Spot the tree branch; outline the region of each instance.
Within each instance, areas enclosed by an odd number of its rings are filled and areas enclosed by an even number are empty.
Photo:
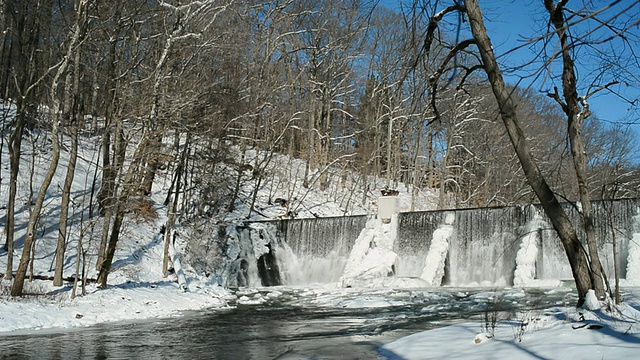
[[[422,50],[424,55],[428,55],[430,52],[437,28],[439,23],[446,14],[456,11],[464,12],[465,8],[461,5],[456,3],[448,7],[436,14],[430,18]],[[416,67],[419,60],[422,56],[418,56],[413,66]]]
[[[561,107],[563,111],[563,112],[567,113],[568,109],[568,108],[565,102],[561,99],[557,86],[554,86],[554,92],[552,93],[548,93],[547,96],[555,100]]]
[[[431,93],[431,98],[430,105],[434,112],[434,117],[432,121],[438,121],[440,118],[440,113],[437,108],[436,104],[438,89],[438,80],[447,69],[448,64],[457,54],[459,52],[463,50],[469,46],[476,44],[475,39],[467,39],[455,45],[449,52],[444,60],[434,74],[431,75],[428,80],[429,86],[432,88]]]
[[[585,95],[583,99],[586,100],[596,93],[605,89],[608,89],[609,87],[620,83],[619,81],[615,80],[603,85],[602,85],[594,90],[593,92],[589,92]]]

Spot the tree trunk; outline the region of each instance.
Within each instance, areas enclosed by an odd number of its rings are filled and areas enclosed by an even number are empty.
[[[391,187],[391,182],[392,178],[391,176],[392,170],[391,165],[392,167],[392,140],[393,124],[393,120],[390,116],[387,129],[387,143],[386,166],[386,182],[385,184],[387,187]]]
[[[9,139],[8,145],[10,161],[9,198],[8,196],[5,230],[6,239],[5,248],[8,254],[5,278],[9,280],[13,278],[13,265],[15,218],[15,202],[17,191],[17,181],[19,173],[22,140],[26,113],[26,106],[23,99],[19,96],[17,104],[17,111],[15,127]]]
[[[439,184],[439,192],[437,210],[441,210],[445,208],[446,188],[446,183],[449,175],[448,166],[449,151],[446,151],[443,157],[439,175],[440,175]]]
[[[235,209],[235,203],[237,200],[239,195],[242,178],[245,171],[245,163],[246,143],[243,139],[240,146],[241,150],[241,156],[239,164],[238,164],[236,180],[233,192],[229,202],[229,205],[227,209],[228,212],[233,212]]]
[[[80,265],[82,252],[83,240],[83,233],[81,232],[77,245],[75,271],[74,279],[71,293],[70,298],[73,299],[76,297],[76,291],[78,283],[80,276],[79,271],[80,273]],[[54,282],[55,280],[55,274],[54,276]]]
[[[316,165],[314,163],[315,139],[315,106],[315,99],[313,93],[310,96],[311,100],[309,112],[309,116],[308,127],[307,131],[308,137],[307,156],[302,186],[305,188],[309,188],[309,179],[311,168]]]
[[[103,181],[107,181],[108,184],[103,183],[100,189],[101,194],[104,190],[108,197],[103,197],[104,202],[99,203],[103,205],[98,211],[104,211],[103,216],[103,228],[96,266],[96,270],[100,271],[105,256],[109,235],[109,230],[116,206],[116,191],[117,187],[116,180],[121,171],[124,160],[126,148],[122,119],[118,118],[114,119],[115,124],[114,135],[113,152],[112,156],[107,156],[111,159],[110,163],[107,158],[107,166],[110,172],[109,176],[103,176]],[[109,152],[110,150],[108,146],[104,146],[103,151]]]
[[[98,195],[99,215],[106,216],[109,208],[113,207],[115,200],[115,186],[116,170],[110,155],[111,145],[111,137],[117,96],[116,91],[116,51],[120,22],[111,34],[111,38],[107,60],[107,79],[105,89],[106,106],[105,115],[105,125],[104,132],[102,136],[102,180],[100,189]],[[119,6],[115,14],[117,19],[120,15]],[[105,248],[107,244],[101,243],[101,249]],[[102,262],[99,259],[98,263]]]
[[[64,261],[64,257],[66,248],[66,231],[68,219],[68,213],[70,198],[70,192],[74,177],[77,157],[78,143],[78,129],[74,124],[71,129],[71,145],[69,161],[62,193],[58,238],[55,259],[56,264],[55,268],[53,284],[55,286],[62,286]]]
[[[170,255],[169,251],[170,247],[171,238],[174,232],[176,220],[176,215],[181,187],[181,177],[185,165],[186,157],[190,144],[190,134],[187,132],[184,148],[180,157],[179,163],[175,170],[176,174],[175,179],[175,184],[171,187],[174,187],[173,198],[168,207],[167,211],[168,213],[164,236],[164,249],[163,264],[162,268],[164,277],[168,277],[168,264]]]
[[[424,169],[420,165],[424,160],[418,155],[422,146],[423,132],[423,128],[418,121],[417,126],[415,142],[415,146],[413,152],[412,164],[413,166],[413,175],[411,180],[412,184],[411,195],[411,200],[410,211],[415,211],[415,203],[416,197],[420,188],[420,183]]]
[[[36,45],[32,42],[35,31],[29,31],[25,29],[28,17],[33,15],[34,10],[28,8],[28,2],[7,2],[3,2],[7,24],[3,34],[9,37],[3,44],[3,50],[7,50],[3,54],[6,58],[6,62],[3,61],[3,75],[4,99],[8,99],[12,96],[16,96],[16,115],[14,128],[9,138],[8,147],[10,162],[9,199],[8,197],[5,227],[6,241],[4,247],[8,254],[6,274],[7,279],[13,279],[13,263],[15,224],[15,204],[19,171],[22,141],[25,125],[27,121],[28,109],[32,96],[33,85],[31,80],[35,77],[34,68],[26,65],[31,63]]]
[[[13,284],[12,283],[11,296],[22,296],[23,288],[27,270],[31,257],[31,250],[36,237],[37,224],[43,204],[46,193],[56,171],[60,155],[60,151],[58,141],[58,124],[57,113],[60,106],[55,104],[58,100],[54,100],[54,105],[52,108],[53,114],[52,129],[51,135],[53,146],[53,153],[50,165],[41,185],[32,211],[30,215],[24,242],[22,254]]]
[[[100,288],[105,289],[107,288],[108,275],[111,269],[111,266],[119,237],[125,213],[125,203],[116,204],[117,211],[116,211],[111,233],[109,237],[109,241],[107,246],[105,249],[105,253],[102,262],[99,264],[100,268],[97,280]]]
[[[106,82],[101,96],[105,98],[104,124],[104,131],[102,139],[102,181],[98,195],[99,215],[107,217],[108,210],[113,208],[117,196],[115,192],[116,184],[116,179],[120,170],[118,165],[123,163],[119,158],[119,149],[118,142],[121,135],[119,131],[122,127],[122,121],[119,117],[118,111],[120,107],[118,91],[122,78],[117,72],[117,65],[120,61],[118,57],[118,45],[122,40],[121,32],[125,26],[121,20],[122,10],[123,12],[121,0],[116,6],[113,18],[118,20],[109,35],[109,46],[105,61],[106,65]],[[101,243],[101,248],[104,249],[106,244]],[[91,92],[98,92],[95,89]]]
[[[62,192],[58,237],[55,259],[56,264],[55,268],[53,286],[62,286],[64,261],[66,246],[66,235],[70,198],[70,193],[74,178],[78,151],[78,133],[79,131],[77,122],[80,110],[78,109],[80,80],[80,47],[75,48],[74,63],[73,82],[71,82],[71,72],[68,72],[66,88],[66,97],[64,114],[70,119],[70,131],[71,145],[68,165]]]
[[[113,207],[115,206],[110,206],[106,211],[103,217],[102,229],[100,243],[98,250],[98,256],[96,262],[96,269],[98,272],[101,268],[104,261],[109,235],[109,229],[111,224],[111,220],[113,216]]]
[[[524,134],[518,123],[515,106],[511,95],[507,89],[494,55],[492,46],[485,27],[481,11],[476,0],[465,0],[466,9],[473,35],[483,61],[483,66],[491,84],[492,89],[500,110],[501,116],[508,134],[513,145],[529,184],[538,198],[546,214],[549,218],[558,234],[568,258],[576,284],[579,298],[577,306],[581,307],[584,302],[587,291],[592,288],[591,277],[586,255],[579,241],[574,228],[540,171],[528,145]]]
[[[151,194],[153,183],[154,182],[159,162],[158,157],[162,143],[162,130],[156,124],[152,124],[154,136],[152,134],[150,146],[145,152],[145,157],[146,159],[144,169],[144,175],[141,183],[140,190],[141,193],[147,196]]]
[[[111,232],[108,238],[109,240],[105,249],[102,261],[98,264],[99,268],[99,272],[97,282],[100,288],[106,289],[107,282],[110,271],[123,222],[127,206],[127,202],[138,187],[138,180],[136,175],[141,159],[143,149],[146,149],[149,138],[149,134],[146,130],[142,137],[141,143],[138,146],[134,154],[124,179],[122,189],[114,207],[115,213]]]
[[[619,305],[621,300],[620,297],[619,271],[617,243],[616,234],[616,230],[614,225],[614,221],[613,206],[607,211],[608,215],[608,220],[611,232],[612,240],[613,263],[614,271],[614,277],[615,285],[614,298],[615,304]],[[616,197],[613,195],[612,199]]]
[[[109,115],[105,119],[105,127],[104,132],[102,135],[102,179],[100,189],[97,196],[98,204],[98,209],[100,216],[104,216],[107,214],[109,207],[113,205],[114,196],[112,190],[113,184],[115,181],[115,172],[111,163],[111,158],[110,153],[111,149],[111,133]]]
[[[562,5],[554,6],[553,0],[544,0],[545,5],[550,15],[550,20],[556,29],[556,33],[560,41],[563,64],[562,80],[565,103],[561,104],[568,120],[568,131],[573,162],[577,177],[579,196],[582,207],[582,217],[588,246],[593,286],[597,297],[602,300],[605,296],[604,275],[599,257],[593,214],[586,173],[587,157],[581,134],[581,124],[590,114],[588,105],[581,111],[576,85],[575,65],[571,56],[571,48],[568,42],[567,27],[565,26],[564,9]],[[559,98],[555,99],[560,102]]]

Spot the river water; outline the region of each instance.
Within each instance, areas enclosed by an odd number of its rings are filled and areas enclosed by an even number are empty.
[[[497,293],[487,289],[458,289],[404,290],[279,288],[248,289],[238,293],[238,301],[232,308],[191,312],[176,318],[151,320],[133,323],[119,323],[72,330],[25,333],[0,337],[0,358],[17,359],[288,359],[382,359],[378,352],[378,347],[397,338],[421,331],[464,321],[477,322],[480,333],[486,311],[499,310],[504,317],[517,318],[519,312],[532,311],[575,303],[574,290],[566,288],[517,290],[501,290]]]

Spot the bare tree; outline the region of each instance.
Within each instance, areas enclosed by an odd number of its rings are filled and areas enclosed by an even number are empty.
[[[4,18],[7,27],[4,36],[2,66],[2,85],[5,98],[12,97],[16,99],[16,114],[13,123],[13,128],[7,144],[9,154],[10,170],[9,189],[5,227],[6,241],[4,247],[8,251],[7,267],[5,275],[8,279],[13,278],[13,264],[16,198],[23,137],[26,125],[33,123],[37,115],[33,105],[40,87],[47,75],[57,67],[57,64],[45,70],[40,67],[38,34],[43,20],[42,15],[48,11],[46,2],[38,3],[15,1],[7,1],[4,8],[5,14],[13,14]]]
[[[440,188],[438,208],[445,209],[445,196],[447,192],[456,193],[457,202],[456,207],[472,204],[482,196],[477,193],[482,189],[483,181],[477,185],[474,176],[480,176],[478,169],[481,167],[478,163],[486,161],[480,158],[480,153],[473,151],[473,148],[465,144],[469,144],[468,138],[483,134],[479,129],[489,121],[482,118],[477,108],[482,98],[467,95],[461,89],[454,94],[449,107],[441,116],[445,121],[447,125],[445,148],[443,150],[442,161],[440,165]]]
[[[61,200],[58,237],[55,259],[55,268],[53,286],[62,286],[64,262],[67,240],[67,228],[69,213],[69,206],[71,195],[71,187],[73,183],[78,155],[78,135],[81,124],[79,124],[82,110],[80,107],[80,79],[81,67],[80,62],[81,44],[73,49],[73,72],[68,72],[64,92],[66,97],[62,121],[69,127],[71,144],[69,150],[69,157],[66,174],[61,196]],[[86,32],[86,27],[88,14],[88,10],[81,13],[82,19],[78,20],[83,24],[81,31]],[[86,34],[79,34],[83,39]],[[73,81],[69,75],[73,73]],[[87,6],[80,3],[78,6]]]
[[[35,201],[33,210],[30,215],[21,258],[11,290],[11,296],[21,296],[23,291],[24,282],[27,268],[31,259],[32,244],[36,239],[36,228],[46,193],[56,171],[60,155],[58,127],[60,107],[60,102],[57,94],[60,78],[67,69],[68,64],[72,61],[71,58],[78,45],[82,40],[83,29],[86,25],[87,18],[86,12],[89,5],[89,0],[78,0],[75,5],[75,20],[74,25],[66,53],[52,81],[51,90],[51,97],[53,104],[51,111],[52,122],[51,138],[53,146],[53,156],[49,167],[40,187],[37,197]]]
[[[568,26],[564,15],[566,0],[561,1],[554,5],[554,0],[545,0],[544,5],[549,13],[550,21],[555,28],[560,42],[560,51],[563,65],[562,78],[564,102],[560,97],[557,87],[554,93],[550,94],[559,104],[567,116],[569,138],[574,166],[576,172],[582,211],[581,213],[588,247],[593,287],[599,299],[604,299],[606,290],[604,282],[605,278],[598,254],[598,246],[595,232],[594,221],[589,188],[587,184],[587,156],[582,137],[582,122],[591,115],[587,101],[589,96],[593,94],[588,94],[582,97],[578,95],[574,61],[571,54],[572,48],[567,34]]]
[[[587,168],[588,158],[585,151],[584,138],[581,132],[581,122],[589,116],[587,100],[591,94],[609,85],[596,86],[582,98],[577,93],[575,71],[571,51],[573,44],[568,41],[567,31],[568,25],[563,13],[567,0],[556,4],[552,1],[544,1],[545,7],[549,12],[554,31],[539,38],[546,39],[551,35],[558,35],[560,42],[558,57],[562,58],[563,100],[557,90],[550,94],[561,106],[568,119],[568,131],[572,153],[571,157],[578,184],[577,191],[583,205],[584,226],[587,234],[588,253],[583,247],[577,236],[576,230],[561,207],[532,149],[532,142],[526,136],[519,122],[516,101],[522,101],[517,96],[517,89],[506,86],[484,24],[481,10],[476,0],[468,0],[461,4],[456,2],[452,5],[430,16],[425,36],[424,53],[429,53],[443,18],[448,14],[462,13],[468,17],[472,38],[457,41],[450,47],[450,51],[443,59],[439,69],[459,68],[463,72],[461,83],[476,69],[482,68],[486,73],[499,109],[500,116],[517,156],[526,179],[550,219],[560,238],[568,258],[577,287],[579,298],[578,306],[582,304],[589,289],[594,289],[599,299],[604,297],[604,278],[597,254],[597,245],[593,230],[593,221],[590,204],[584,205],[589,199]],[[461,56],[468,55],[475,46],[479,52],[479,65],[471,67],[460,66],[457,60]],[[433,77],[433,83],[437,83],[444,71],[438,70]],[[435,115],[440,116],[437,102],[431,102]],[[458,21],[457,28],[459,34],[462,23]],[[594,13],[587,13],[584,17],[589,18]],[[433,88],[431,92],[435,94],[437,89]],[[621,34],[615,32],[614,37]]]
[[[167,34],[150,79],[152,81],[151,106],[140,141],[134,152],[122,183],[122,188],[117,198],[116,209],[111,231],[102,262],[99,264],[100,268],[97,281],[102,289],[107,287],[107,281],[127,208],[127,204],[137,192],[141,183],[140,172],[152,146],[157,143],[158,133],[153,131],[157,121],[160,104],[160,94],[161,86],[165,77],[164,71],[174,45],[178,42],[188,39],[200,37],[199,32],[193,31],[198,28],[202,33],[216,20],[218,15],[226,8],[227,4],[218,5],[216,1],[196,1],[176,6],[164,1],[160,1],[160,6],[176,19],[173,26]]]
[[[501,116],[512,142],[528,181],[551,221],[560,238],[568,258],[576,284],[579,297],[578,306],[583,304],[588,290],[594,287],[593,281],[594,277],[601,277],[601,272],[597,269],[590,268],[587,255],[578,238],[575,230],[546,181],[538,167],[535,159],[532,154],[527,141],[518,123],[514,102],[505,84],[496,60],[491,43],[486,30],[479,5],[476,0],[466,0],[465,5],[465,10],[469,20],[474,41],[480,52],[484,68],[501,111]],[[578,137],[579,133],[572,135]],[[603,291],[602,287],[597,290]],[[597,256],[597,251],[593,256]],[[575,77],[571,80],[575,81]]]

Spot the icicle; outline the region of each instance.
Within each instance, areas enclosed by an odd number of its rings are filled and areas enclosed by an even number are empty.
[[[184,292],[188,291],[188,287],[185,275],[177,252],[174,247],[173,242],[169,242],[169,255],[173,264],[174,270],[177,276],[178,283],[181,290]],[[175,238],[175,234],[172,234],[172,238]]]
[[[375,286],[388,276],[393,275],[394,269],[393,265],[396,259],[396,253],[392,251],[397,231],[397,217],[394,213],[390,223],[386,224],[382,223],[381,219],[372,216],[368,221],[365,228],[356,240],[351,252],[343,274],[340,280],[344,287],[361,286]]]
[[[637,215],[633,217],[632,237],[629,242],[628,247],[628,255],[625,286],[640,286],[640,206],[636,210]]]
[[[271,224],[253,223],[249,225],[250,231],[250,237],[253,249],[253,254],[256,259],[270,251],[268,245],[273,237],[275,240],[275,226]]]
[[[431,243],[422,273],[420,277],[430,286],[440,286],[445,272],[445,261],[448,253],[449,243],[449,239],[454,230],[453,225],[455,221],[455,214],[451,212],[444,213],[445,221],[434,231]]]
[[[516,268],[514,272],[514,276],[513,285],[517,287],[522,287],[531,284],[532,280],[536,279],[536,259],[537,261],[539,251],[538,244],[540,240],[538,234],[539,231],[544,223],[539,215],[537,213],[526,227],[526,232],[523,238],[516,256]]]

